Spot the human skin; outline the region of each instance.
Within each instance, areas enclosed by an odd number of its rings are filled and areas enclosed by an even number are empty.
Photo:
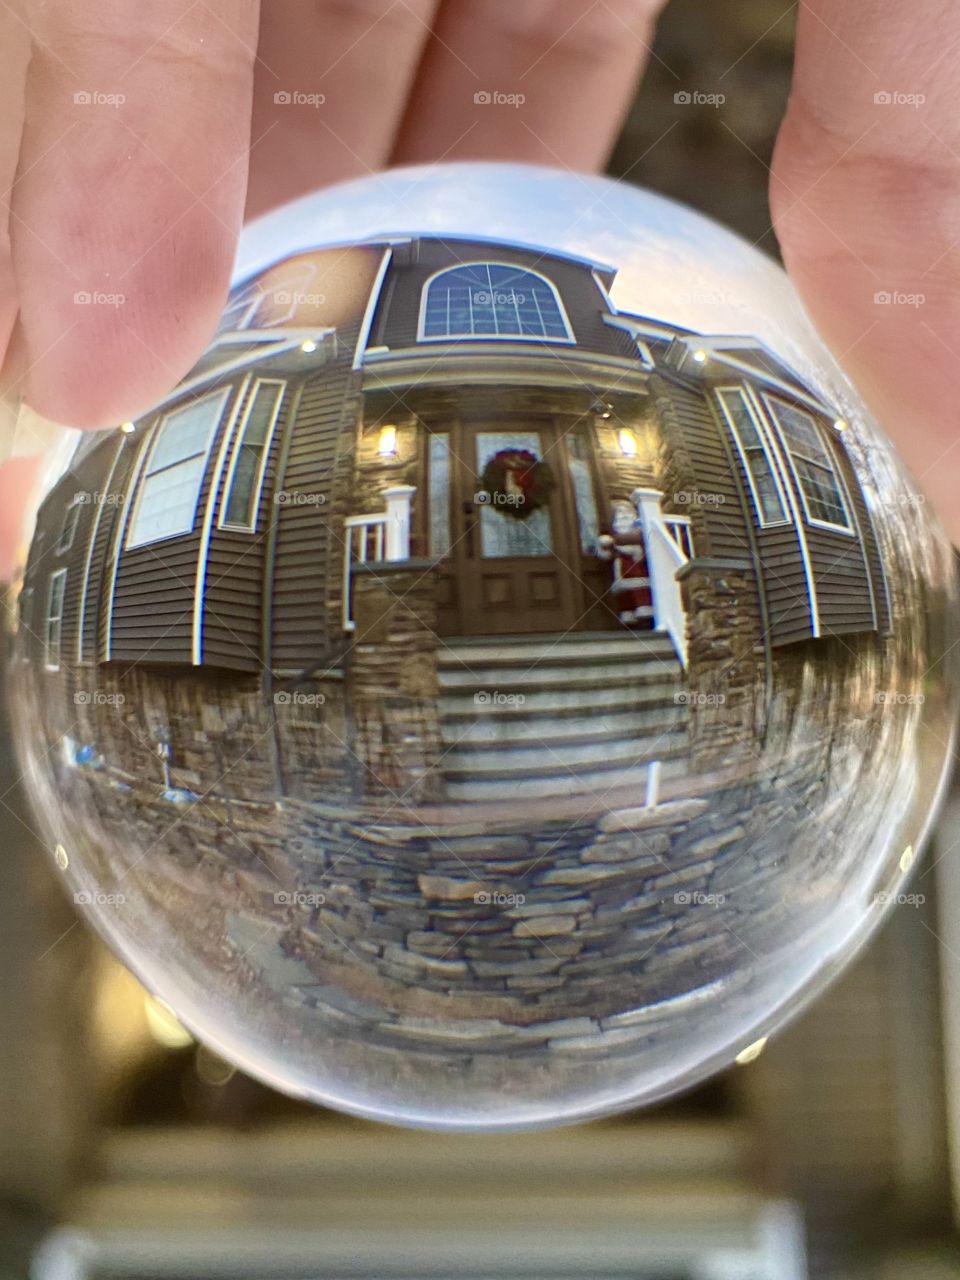
[[[212,336],[227,290],[236,239],[243,221],[324,184],[396,164],[479,158],[547,163],[585,171],[603,166],[644,67],[662,0],[265,0],[1,0],[0,13],[0,343],[3,393],[55,421],[96,429],[139,416],[187,372]],[[895,442],[956,540],[960,540],[960,425],[953,391],[960,378],[960,125],[952,100],[960,49],[960,7],[947,0],[801,0],[793,89],[771,168],[772,219],[788,269],[815,323]],[[29,464],[0,468],[0,577],[7,575]],[[522,116],[475,107],[477,85],[512,85],[522,79],[527,102]],[[327,98],[322,111],[293,110],[273,100],[279,88],[319,91]],[[77,306],[77,291],[123,293],[123,306]],[[80,91],[124,95],[123,108],[74,101]],[[877,292],[923,296],[923,306],[876,305]],[[877,104],[879,90],[923,98],[919,104]]]

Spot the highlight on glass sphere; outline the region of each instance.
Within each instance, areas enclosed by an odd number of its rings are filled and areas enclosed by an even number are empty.
[[[147,986],[220,1053],[278,1088],[365,1116],[430,1127],[511,1127],[571,1121],[657,1100],[732,1062],[812,997],[860,945],[902,889],[939,793],[952,737],[956,603],[948,545],[855,395],[811,331],[780,269],[716,224],[648,193],[570,174],[479,164],[397,172],[312,195],[252,227],[218,334],[188,377],[140,420],[98,433],[67,432],[50,461],[23,563],[11,683],[28,784],[69,892]]]

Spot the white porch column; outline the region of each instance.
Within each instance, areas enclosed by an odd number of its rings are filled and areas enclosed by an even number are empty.
[[[386,504],[386,531],[385,560],[390,561],[408,560],[410,556],[410,537],[412,500],[417,488],[409,485],[400,485],[387,488],[383,491]]]
[[[637,488],[631,494],[631,500],[636,508],[640,517],[645,538],[649,541],[650,530],[655,520],[661,519],[661,505],[662,493],[656,489],[648,488]]]

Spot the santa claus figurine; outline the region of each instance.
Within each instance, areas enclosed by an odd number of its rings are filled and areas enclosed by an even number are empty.
[[[632,504],[623,500],[613,503],[612,521],[599,535],[597,541],[597,554],[603,559],[611,561],[613,566],[613,581],[611,587],[615,609],[621,622],[628,626],[653,628],[653,609],[650,579],[647,566],[645,542],[641,522]]]

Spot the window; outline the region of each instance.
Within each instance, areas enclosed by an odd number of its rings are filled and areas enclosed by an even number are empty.
[[[507,264],[493,263],[474,263],[447,269],[435,276],[425,284],[421,311],[420,338],[428,340],[462,337],[532,339],[573,342],[573,336],[557,291],[550,281],[537,273]]]
[[[258,380],[253,389],[235,445],[226,484],[226,496],[220,522],[222,527],[251,531],[256,530],[258,509],[268,454],[285,389],[285,382],[272,380]]]
[[[78,495],[66,509],[56,550],[58,554],[66,553],[72,546],[75,538],[82,504],[87,495]]]
[[[786,443],[801,492],[807,518],[811,523],[824,525],[849,533],[853,532],[848,506],[841,481],[817,423],[810,414],[775,396],[765,394],[764,402]]]
[[[61,569],[50,575],[44,633],[45,665],[49,670],[57,670],[60,666],[63,618],[67,569]]]
[[[759,422],[745,390],[739,387],[719,388],[716,394],[736,444],[745,468],[760,527],[789,523],[786,501]]]
[[[214,433],[231,390],[228,388],[185,405],[165,415],[155,433],[127,538],[127,547],[137,547],[192,530],[207,458]]]

